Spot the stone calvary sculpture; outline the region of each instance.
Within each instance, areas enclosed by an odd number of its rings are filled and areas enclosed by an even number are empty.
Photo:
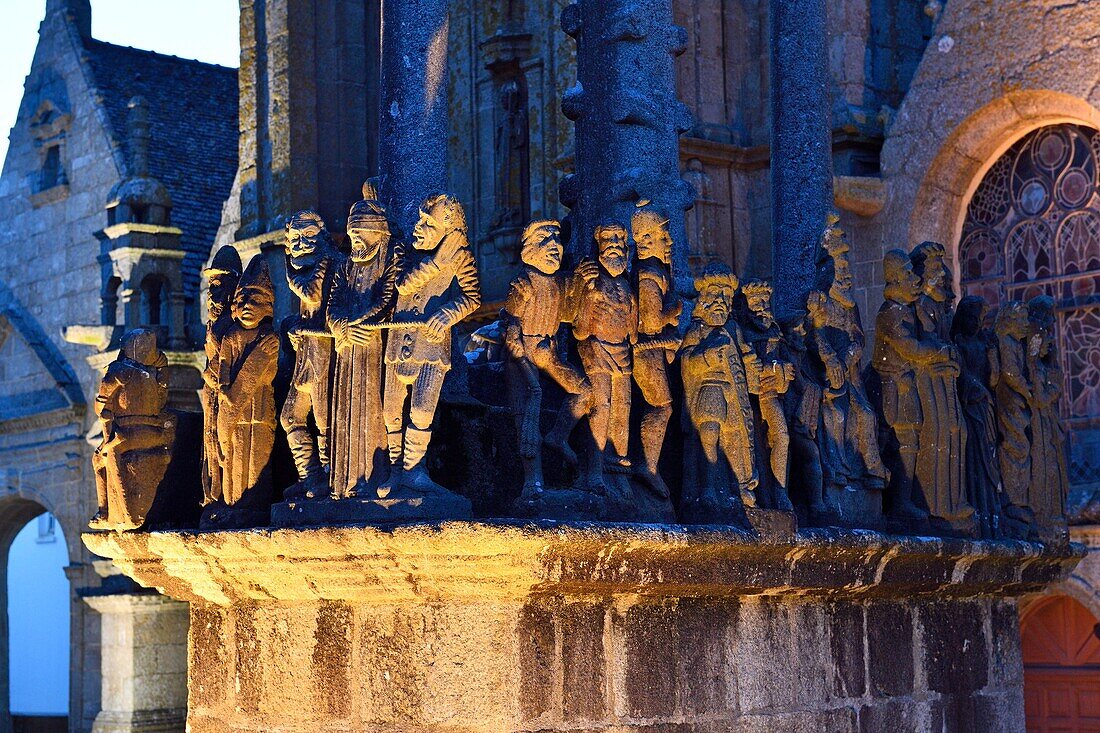
[[[448,421],[490,443],[486,454],[501,465],[499,496],[480,499],[491,514],[545,519],[732,524],[764,532],[803,523],[949,535],[1064,540],[1066,469],[1058,412],[1062,378],[1055,348],[1053,300],[1004,305],[990,330],[983,300],[964,297],[955,313],[944,246],[930,242],[884,256],[885,300],[878,314],[871,365],[861,374],[865,338],[852,290],[850,246],[835,214],[823,222],[817,280],[803,313],[779,322],[772,311],[773,286],[765,280],[740,280],[727,266],[711,264],[693,281],[697,297],[688,305],[675,290],[668,215],[641,199],[627,221],[607,220],[593,229],[592,254],[565,271],[561,224],[548,218],[530,222],[520,236],[521,270],[513,280],[497,324],[478,329],[478,371],[465,379],[504,378],[478,391],[496,398],[511,427]],[[433,434],[448,449],[461,436],[436,432],[444,395],[451,368],[453,331],[480,306],[479,279],[462,205],[446,193],[425,199],[408,242],[401,241],[375,186],[368,181],[347,219],[348,253],[338,249],[318,213],[301,210],[285,226],[286,277],[299,309],[283,326],[294,356],[287,397],[276,406],[274,386],[279,353],[267,259],[256,257],[244,269],[234,248],[220,249],[205,272],[209,285],[204,384],[203,527],[296,526],[452,519],[473,516],[467,478],[432,466]],[[104,379],[101,414],[105,438],[95,462],[101,503],[93,528],[138,529],[168,465],[173,424],[156,392],[155,337],[135,331]],[[294,467],[294,477],[276,479],[276,414]],[[135,476],[118,468],[127,460],[149,467]]]

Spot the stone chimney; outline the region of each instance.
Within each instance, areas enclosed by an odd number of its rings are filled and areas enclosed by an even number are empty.
[[[91,38],[91,7],[90,0],[47,0],[45,17],[48,20],[55,15],[63,15],[73,23],[74,23],[82,38]]]

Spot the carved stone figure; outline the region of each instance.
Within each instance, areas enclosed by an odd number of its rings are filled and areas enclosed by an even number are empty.
[[[1055,302],[1051,297],[1043,295],[1028,300],[1029,321],[1031,328],[1028,351],[1028,369],[1032,384],[1031,403],[1032,422],[1031,477],[1029,494],[1037,528],[1044,539],[1051,537],[1051,531],[1064,533],[1066,520],[1065,504],[1068,491],[1068,479],[1065,440],[1059,413],[1059,403],[1063,394],[1064,376],[1058,359]]]
[[[834,499],[845,497],[850,487],[880,492],[885,486],[888,473],[881,459],[876,415],[864,388],[859,370],[864,348],[864,335],[859,312],[853,294],[853,279],[849,260],[850,247],[845,234],[838,224],[839,218],[834,214],[829,216],[821,240],[821,246],[826,258],[821,268],[821,290],[810,294],[807,305],[810,328],[808,350],[822,384],[820,452],[824,480]],[[841,506],[842,513],[868,514],[871,506],[877,506],[878,498],[859,497],[862,501],[852,506]],[[850,522],[858,518],[848,516],[841,519]]]
[[[872,364],[882,381],[881,410],[889,440],[883,447],[891,472],[889,513],[899,521],[920,521],[927,518],[927,512],[915,502],[920,501],[916,473],[920,428],[924,420],[935,418],[931,415],[925,415],[918,391],[918,383],[935,365],[952,363],[951,348],[940,343],[921,339],[914,306],[921,293],[921,283],[907,254],[895,248],[884,256],[885,300],[876,318],[875,340]]]
[[[613,502],[629,503],[629,490],[623,481],[609,482],[605,476],[605,454],[609,451],[613,468],[619,475],[629,471],[628,447],[631,394],[632,350],[638,339],[638,300],[627,278],[628,260],[627,230],[621,224],[605,223],[596,228],[594,236],[597,245],[598,261],[584,260],[577,268],[568,294],[574,336],[584,371],[592,386],[592,403],[588,419],[594,447],[590,452],[586,479],[591,490],[609,495]]]
[[[204,419],[203,442],[203,506],[222,498],[222,479],[216,428],[217,422],[219,365],[218,359],[221,341],[233,324],[231,305],[243,268],[239,252],[231,245],[224,245],[215,254],[210,266],[203,271],[208,283],[207,305],[208,317],[204,347],[207,363],[203,373],[204,385],[200,396]]]
[[[375,325],[389,316],[394,302],[396,278],[390,244],[391,234],[385,210],[378,201],[375,189],[367,183],[363,190],[364,199],[353,205],[348,218],[347,228],[352,254],[336,267],[326,320],[335,342],[336,360],[332,413],[334,426],[331,489],[333,498],[367,496],[385,478],[388,471],[386,429],[382,411],[382,331]]]
[[[1028,428],[1032,421],[1032,394],[1028,371],[1027,342],[1031,335],[1028,308],[1023,302],[1013,301],[1002,306],[998,312],[995,325],[998,359],[998,378],[995,388],[995,406],[999,436],[998,453],[1004,496],[1003,510],[1006,517],[1022,524],[1030,524],[1033,518],[1029,493],[1031,477],[1031,440]]]
[[[917,474],[918,484],[928,504],[932,520],[947,530],[966,533],[973,530],[973,509],[966,500],[965,463],[966,427],[958,395],[957,381],[960,371],[957,353],[950,339],[951,306],[954,296],[951,290],[951,277],[944,261],[945,249],[939,243],[925,242],[915,248],[911,254],[915,272],[921,279],[921,293],[915,304],[918,337],[932,347],[945,349],[948,359],[932,363],[928,370],[918,372],[918,390],[925,419],[921,425],[918,441]]]
[[[632,215],[631,228],[637,251],[638,336],[633,351],[633,375],[645,403],[641,409],[640,438],[643,460],[637,471],[638,476],[659,498],[668,498],[670,493],[658,470],[668,424],[673,411],[667,369],[673,360],[680,343],[678,328],[682,305],[673,288],[671,266],[672,239],[668,218],[648,205],[643,205]]]
[[[540,428],[542,393],[539,375],[544,374],[558,384],[566,395],[560,408],[558,421],[547,441],[573,464],[577,460],[568,445],[569,431],[587,413],[591,390],[584,373],[562,358],[556,336],[565,316],[563,309],[568,278],[559,272],[563,250],[559,222],[550,220],[529,223],[523,234],[521,254],[524,268],[511,284],[507,301],[502,312],[505,351],[507,355],[506,375],[520,440],[520,453],[524,464],[525,478],[521,501],[532,501],[545,487],[541,457],[542,438]]]
[[[171,459],[171,447],[175,438],[176,418],[165,410],[168,396],[167,359],[158,349],[154,330],[141,328],[129,332],[124,336],[119,356],[108,366],[94,406],[102,425],[103,441],[92,456],[96,476],[98,511],[88,525],[93,529],[135,530],[144,525]]]
[[[328,495],[330,452],[329,390],[332,378],[332,340],[325,335],[325,309],[334,270],[338,267],[338,253],[320,216],[314,211],[299,211],[288,220],[285,227],[286,269],[289,288],[300,300],[299,317],[287,331],[295,350],[295,364],[289,392],[280,415],[280,422],[285,432],[300,482],[286,491],[287,498],[312,498]],[[309,417],[312,412],[316,435],[310,430]]]
[[[703,456],[701,462],[688,445],[685,449],[684,490],[681,500],[681,517],[688,521],[710,523],[739,522],[744,516],[743,507],[756,507],[756,491],[759,481],[755,458],[755,438],[750,391],[759,390],[756,378],[759,368],[754,350],[743,339],[740,328],[732,318],[734,298],[740,283],[725,264],[714,263],[694,282],[699,295],[692,314],[692,321],[680,349],[685,415]]]
[[[386,488],[379,488],[380,495],[395,487],[446,495],[451,493],[430,479],[423,462],[431,437],[431,427],[444,379],[451,365],[451,329],[480,305],[479,279],[475,259],[469,247],[465,214],[459,202],[449,195],[440,194],[428,198],[423,204],[413,232],[412,250],[405,253],[399,262],[396,284],[397,298],[393,320],[409,326],[396,326],[390,331],[385,356],[386,370],[383,406],[392,474]],[[452,285],[458,285],[458,295],[451,295]]]
[[[759,387],[757,394],[759,417],[766,429],[767,456],[771,471],[775,508],[785,511],[793,511],[788,492],[789,458],[789,432],[783,405],[783,397],[794,377],[794,365],[783,358],[781,348],[782,332],[775,320],[771,308],[772,288],[769,283],[758,280],[749,280],[742,283],[741,290],[745,303],[743,330],[745,340],[752,346],[758,359]]]
[[[977,513],[983,538],[997,537],[999,521],[1001,481],[997,455],[997,425],[991,386],[998,381],[998,367],[993,334],[984,327],[988,307],[984,299],[977,296],[966,296],[960,302],[953,319],[951,329],[952,340],[958,350],[961,373],[958,380],[958,391],[967,425],[967,437],[965,462],[967,497]]]
[[[217,439],[223,479],[223,490],[220,502],[208,506],[202,520],[203,526],[244,526],[261,520],[266,514],[271,491],[271,453],[274,442],[276,418],[273,383],[278,362],[279,340],[272,326],[274,291],[266,259],[258,256],[252,259],[241,278],[232,303],[233,324],[223,338],[219,350],[219,398],[217,418]]]

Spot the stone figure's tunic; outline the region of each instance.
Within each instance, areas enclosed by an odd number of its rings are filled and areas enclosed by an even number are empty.
[[[1030,507],[1029,489],[1031,469],[1031,449],[1028,427],[1032,420],[1030,405],[1031,395],[1028,377],[1025,345],[1021,340],[1008,334],[998,334],[999,376],[995,391],[996,397],[995,404],[999,436],[999,461],[1002,481],[1006,497],[1012,505],[1023,508]]]
[[[633,376],[645,400],[649,405],[660,406],[671,404],[672,399],[667,376],[667,365],[671,362],[676,350],[678,315],[670,315],[666,306],[671,288],[671,278],[667,267],[644,259],[637,267],[638,291],[638,339],[634,351]]]
[[[994,382],[995,362],[993,358],[993,348],[985,331],[972,335],[957,334],[955,344],[959,351],[961,372],[958,382],[959,396],[967,426],[965,465],[967,492],[970,502],[981,511],[987,530],[991,531],[992,514],[997,512],[997,502],[1001,479],[997,456],[997,425],[990,385]]]
[[[218,440],[223,462],[223,501],[231,506],[240,501],[249,491],[270,481],[270,457],[274,442],[276,415],[273,384],[278,362],[279,342],[269,319],[265,319],[256,329],[246,329],[235,323],[223,339],[219,351],[219,381]]]
[[[327,313],[329,327],[334,337],[336,352],[335,376],[332,393],[332,419],[333,423],[331,481],[334,496],[359,495],[386,464],[386,433],[382,413],[382,330],[368,331],[366,343],[354,343],[349,339],[348,326],[354,322],[380,322],[389,316],[395,290],[394,262],[386,247],[370,262],[358,263],[348,257],[335,272]]]
[[[560,275],[547,275],[532,268],[526,269],[512,281],[504,310],[514,324],[505,331],[506,345],[512,359],[525,358],[553,379],[569,394],[580,394],[583,388],[584,375],[572,365],[562,360],[556,345],[556,335],[561,325],[564,302],[565,278]]]
[[[200,395],[204,418],[203,444],[204,448],[203,467],[204,499],[208,502],[220,499],[222,495],[222,470],[218,458],[219,453],[216,430],[217,422],[219,366],[219,354],[221,342],[226,333],[234,325],[229,304],[226,303],[217,318],[208,323],[205,336],[204,347],[207,363],[203,373],[204,385]]]
[[[1032,355],[1029,359],[1032,388],[1031,432],[1032,436],[1030,462],[1031,472],[1028,496],[1031,507],[1039,524],[1048,527],[1065,521],[1065,505],[1068,488],[1068,477],[1064,434],[1059,414],[1059,403],[1063,390],[1064,376],[1053,354],[1046,358]]]

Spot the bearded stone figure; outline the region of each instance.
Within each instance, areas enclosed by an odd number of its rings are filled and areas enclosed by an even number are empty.
[[[632,349],[638,338],[638,300],[627,278],[628,260],[627,230],[621,224],[609,222],[595,228],[598,261],[585,260],[577,267],[568,295],[573,333],[583,368],[592,388],[592,402],[588,420],[594,446],[589,452],[586,479],[589,489],[605,496],[623,512],[631,509],[631,491],[625,478],[630,469],[628,450],[631,395]],[[612,481],[605,474],[605,462],[608,458],[616,475]]]
[[[208,283],[207,304],[208,317],[204,347],[207,363],[203,373],[203,386],[200,396],[204,419],[203,442],[203,507],[222,497],[222,479],[216,430],[217,422],[219,365],[218,359],[221,341],[233,324],[231,305],[243,268],[239,252],[231,245],[224,245],[215,254],[210,266],[203,271]]]
[[[633,349],[633,377],[643,397],[640,437],[643,464],[638,467],[637,475],[650,490],[663,500],[669,497],[669,490],[659,472],[659,462],[669,421],[672,415],[672,398],[667,371],[679,346],[678,324],[682,305],[672,286],[672,241],[668,217],[643,202],[632,216],[631,229],[637,252],[638,339]]]
[[[330,436],[330,386],[332,379],[333,342],[325,333],[325,305],[328,298],[334,270],[338,268],[341,257],[332,242],[321,217],[314,211],[300,211],[288,219],[285,227],[286,269],[289,288],[298,298],[300,304],[298,318],[288,331],[295,353],[295,364],[289,392],[280,417],[298,474],[299,482],[285,491],[286,498],[315,498],[329,494]],[[312,413],[316,434],[311,431],[308,419]]]
[[[385,356],[386,371],[383,406],[391,473],[389,480],[379,488],[379,497],[401,490],[417,495],[432,494],[452,500],[458,498],[430,478],[424,462],[431,436],[431,429],[444,379],[451,366],[451,331],[456,324],[477,309],[481,301],[478,271],[467,237],[466,217],[460,203],[450,195],[438,194],[423,202],[413,233],[412,249],[403,253],[398,262],[396,281],[397,295],[393,319],[396,324],[389,333]],[[452,296],[452,286],[457,286],[457,294]]]
[[[382,332],[377,324],[390,316],[396,296],[396,272],[390,244],[391,232],[385,209],[379,202],[373,184],[363,186],[363,199],[352,206],[348,217],[347,231],[351,246],[351,256],[342,260],[336,268],[327,312],[327,322],[335,343],[336,359],[332,413],[334,426],[331,494],[334,499],[373,495],[388,473],[386,430],[382,404]]]
[[[1066,457],[1065,437],[1060,420],[1059,405],[1063,393],[1064,377],[1057,355],[1056,311],[1054,299],[1044,295],[1035,297],[1028,301],[1030,331],[1027,362],[1032,387],[1031,392],[1031,475],[1029,495],[1037,529],[1042,539],[1051,539],[1064,534],[1066,498],[1069,484]]]
[[[103,439],[93,456],[99,509],[88,525],[93,529],[136,530],[144,525],[171,460],[171,448],[175,438],[176,418],[165,410],[168,398],[167,359],[158,349],[154,330],[141,328],[126,332],[118,357],[108,367],[95,402],[96,413],[102,423]]]
[[[563,310],[568,277],[560,273],[562,253],[560,223],[552,220],[530,222],[523,233],[521,247],[522,271],[512,282],[502,314],[506,360],[505,374],[517,426],[525,477],[520,503],[536,503],[545,488],[541,455],[543,442],[540,427],[543,392],[539,374],[547,376],[565,392],[556,426],[545,441],[575,466],[576,458],[568,443],[569,433],[587,412],[592,390],[585,375],[561,356],[557,334],[566,315]]]
[[[961,373],[958,380],[958,392],[967,426],[966,459],[965,463],[967,495],[977,514],[982,537],[991,539],[999,534],[1001,479],[997,456],[997,426],[992,387],[999,379],[994,336],[984,325],[988,310],[986,302],[978,296],[966,296],[960,302],[952,321],[951,336],[959,354]]]
[[[926,420],[935,420],[935,415],[926,413],[920,394],[920,386],[934,369],[954,364],[953,348],[939,342],[921,338],[915,306],[921,292],[921,281],[914,271],[912,262],[905,251],[894,249],[884,256],[885,300],[876,318],[875,341],[872,364],[882,381],[881,411],[888,440],[883,447],[891,475],[889,513],[894,521],[911,527],[927,521],[928,514],[923,505],[935,505],[935,496],[929,502],[921,495],[917,475],[918,451],[921,426]]]
[[[744,521],[744,508],[757,506],[756,490],[760,480],[756,467],[753,411],[749,392],[759,391],[759,362],[751,346],[746,343],[736,322],[732,319],[734,300],[739,284],[735,275],[721,262],[708,266],[694,284],[699,294],[692,314],[692,320],[680,348],[681,372],[684,388],[684,407],[689,427],[689,444],[685,447],[684,488],[681,500],[681,519],[701,523],[740,523]]]
[[[841,502],[841,521],[845,523],[859,522],[861,514],[873,523],[880,504],[879,495],[861,496],[858,503],[844,501],[852,487],[876,493],[884,489],[888,474],[881,458],[876,417],[863,385],[860,370],[865,341],[859,312],[854,299],[849,243],[836,215],[828,216],[820,244],[827,258],[820,268],[822,290],[811,295],[808,302],[809,324],[808,353],[823,387],[819,442],[824,482],[832,498]]]
[[[1034,517],[1030,498],[1031,466],[1031,439],[1029,427],[1032,422],[1032,388],[1028,372],[1028,340],[1032,335],[1027,306],[1018,300],[1002,306],[998,312],[995,324],[998,360],[998,378],[995,389],[995,407],[999,434],[998,455],[1004,491],[1004,513],[1007,519],[1025,526],[1030,525]]]
[[[917,473],[918,486],[929,507],[933,528],[953,533],[969,534],[974,531],[974,512],[966,498],[965,463],[967,431],[957,388],[957,380],[960,373],[958,355],[950,339],[950,327],[954,295],[951,289],[951,275],[944,261],[945,249],[939,243],[925,242],[915,248],[911,254],[914,271],[921,279],[921,293],[915,304],[918,338],[933,348],[942,348],[949,358],[933,363],[930,369],[918,374],[918,391],[924,416],[918,440]]]
[[[759,387],[757,392],[758,416],[766,431],[767,456],[773,487],[775,508],[784,511],[793,511],[788,491],[790,437],[782,400],[794,376],[794,365],[782,357],[782,333],[772,314],[771,300],[773,290],[769,283],[757,279],[741,283],[741,292],[744,300],[743,329],[744,338],[754,350],[757,359]]]
[[[201,526],[220,527],[241,527],[266,524],[271,491],[271,454],[274,443],[276,415],[273,384],[278,360],[279,340],[273,329],[272,322],[275,295],[266,260],[259,255],[252,259],[241,277],[232,304],[233,323],[223,338],[219,350],[217,437],[223,481],[221,501],[209,505],[203,515]]]

